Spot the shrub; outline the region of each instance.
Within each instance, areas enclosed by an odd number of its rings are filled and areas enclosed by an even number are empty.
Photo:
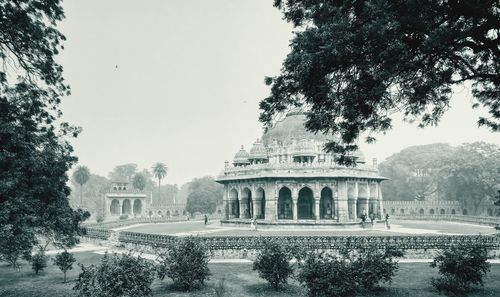
[[[103,222],[105,218],[105,216],[103,212],[101,211],[100,211],[96,213],[96,222],[99,223]]]
[[[439,291],[451,295],[462,295],[471,290],[473,285],[483,285],[483,278],[490,270],[490,265],[487,261],[487,252],[486,248],[479,246],[471,246],[457,245],[441,250],[430,265],[433,268],[437,267],[441,277],[432,279],[432,285]]]
[[[37,252],[31,257],[32,267],[32,268],[35,272],[35,274],[37,274],[45,268],[47,267],[47,257],[45,254],[44,250],[41,248],[39,248]]]
[[[105,253],[99,265],[91,265],[87,267],[79,263],[82,270],[73,289],[78,291],[78,297],[105,297],[138,296],[152,296],[152,291],[150,287],[154,279],[155,275],[154,265],[150,262],[138,256],[133,256],[129,253],[121,256]]]
[[[401,251],[391,250],[382,250],[373,248],[358,251],[355,257],[351,261],[351,266],[356,277],[356,281],[360,290],[362,289],[370,291],[374,291],[380,287],[380,283],[390,283],[394,275],[398,268],[398,263],[394,261],[394,257],[400,257],[403,255]]]
[[[163,280],[166,277],[171,278],[176,286],[182,290],[191,290],[202,286],[206,280],[208,280],[210,273],[208,266],[209,254],[205,245],[198,239],[194,237],[186,237],[168,247],[167,250],[159,255],[158,260],[160,263],[158,267],[158,277]]]
[[[297,279],[305,285],[309,297],[315,297],[355,296],[358,293],[364,290],[373,291],[379,287],[381,282],[390,282],[398,268],[398,263],[394,261],[394,257],[400,257],[404,254],[398,250],[388,249],[384,250],[373,248],[357,251],[346,249],[340,252],[340,256],[335,256],[323,253],[314,253],[308,255],[300,266],[300,270]]]
[[[225,279],[223,278],[217,282],[217,283],[214,289],[215,296],[218,297],[222,297],[226,296],[227,290],[225,283]]]
[[[63,272],[64,276],[64,284],[66,281],[66,275],[67,271],[72,269],[72,264],[76,261],[73,255],[65,250],[61,253],[58,253],[53,260],[54,264],[59,267],[59,269]]]
[[[126,220],[130,217],[126,214],[124,215],[122,215],[118,218],[121,220]]]
[[[262,241],[263,246],[258,253],[256,258],[253,263],[253,270],[257,270],[260,277],[266,280],[274,289],[278,289],[281,284],[286,284],[289,276],[293,274],[293,269],[290,262],[293,256],[278,243],[274,241]]]
[[[309,297],[346,297],[355,296],[357,292],[357,287],[355,271],[353,270],[349,261],[344,257],[337,257],[329,254],[321,253],[310,253],[301,265],[297,278],[305,287]]]

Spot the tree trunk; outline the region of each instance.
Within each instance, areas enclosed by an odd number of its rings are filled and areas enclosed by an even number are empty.
[[[80,207],[82,207],[82,190],[83,184],[80,184]]]
[[[64,271],[63,274],[64,275],[63,279],[63,283],[66,283],[66,271]]]
[[[158,186],[159,184],[158,189],[159,194],[158,197],[158,201],[161,201],[160,194],[161,196],[161,191],[160,193],[161,189],[160,187],[161,185],[161,180],[159,177],[158,182],[159,180]]]

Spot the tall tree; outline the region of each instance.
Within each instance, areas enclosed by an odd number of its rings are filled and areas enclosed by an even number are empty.
[[[443,175],[442,171],[444,166],[453,152],[453,148],[450,145],[441,143],[435,143],[435,144],[412,146],[404,149],[388,158],[379,165],[380,174],[390,179],[384,182],[382,188],[384,199],[389,200],[417,200],[422,201],[443,198]]]
[[[61,113],[59,105],[63,96],[69,94],[69,87],[65,84],[62,74],[62,67],[54,61],[61,47],[61,43],[65,38],[56,28],[57,23],[65,17],[59,0],[51,1],[0,1],[0,65],[0,110],[0,257],[12,259],[11,263],[15,263],[15,259],[20,253],[29,254],[39,235],[53,234],[53,238],[63,245],[70,246],[74,244],[80,231],[79,223],[88,217],[88,213],[71,209],[68,199],[70,191],[67,172],[76,161],[69,139],[77,136],[80,130],[60,120]]]
[[[222,203],[223,193],[223,186],[215,181],[213,177],[207,176],[206,177],[196,178],[189,182],[188,191],[189,193],[187,197],[186,210],[190,213],[198,212],[205,213],[214,213],[218,204]]]
[[[83,204],[82,195],[82,191],[83,185],[87,183],[90,177],[90,170],[85,166],[78,166],[73,173],[73,176],[72,176],[76,183],[80,185],[80,208]]]
[[[152,170],[154,175],[158,180],[158,196],[161,197],[160,186],[161,188],[161,181],[167,174],[167,167],[164,163],[158,162],[153,165]]]
[[[138,168],[137,164],[131,163],[126,163],[128,164],[119,165],[114,167],[113,171],[109,173],[109,178],[111,181],[120,182],[130,182],[132,181],[134,176],[137,172]]]
[[[486,202],[493,203],[496,192],[496,187],[500,182],[500,147],[496,145],[482,142],[476,142],[469,144],[465,144],[457,148],[451,156],[447,160],[444,172],[446,173],[447,191],[450,199],[458,200],[472,206],[476,215],[480,205]]]
[[[357,149],[356,140],[367,133],[366,142],[374,141],[373,133],[383,132],[392,128],[392,114],[402,111],[406,120],[419,122],[421,127],[437,124],[441,117],[448,109],[453,86],[460,85],[466,82],[472,84],[473,107],[482,106],[489,112],[478,119],[478,125],[484,125],[495,131],[500,131],[500,5],[498,0],[471,0],[451,1],[415,0],[357,0],[335,1],[313,0],[275,0],[273,5],[283,12],[285,20],[292,23],[296,30],[290,45],[291,51],[284,61],[280,76],[266,78],[265,83],[271,86],[270,96],[262,100],[260,120],[270,127],[275,116],[294,106],[301,106],[307,113],[306,126],[308,130],[336,136],[324,147],[329,151],[343,154],[340,162],[351,163],[344,153]]]
[[[88,181],[83,188],[83,195],[86,199],[85,198],[83,202],[83,206],[97,217],[103,217],[105,212],[104,207],[105,207],[104,196],[110,189],[110,181],[105,177],[95,174],[91,174]],[[79,197],[73,193],[78,193],[79,184],[72,177],[71,182],[72,193],[70,196],[70,201],[72,201],[76,204],[78,203]]]

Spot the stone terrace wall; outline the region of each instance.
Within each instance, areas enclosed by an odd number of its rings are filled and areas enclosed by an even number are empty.
[[[402,249],[427,249],[444,248],[453,245],[459,244],[484,246],[488,248],[496,248],[500,247],[500,236],[492,235],[449,235],[445,236],[437,235],[431,235],[429,236],[278,236],[239,236],[209,237],[198,236],[210,250],[241,249],[258,249],[262,247],[262,242],[266,240],[279,241],[283,246],[294,247],[298,247],[313,250],[319,249],[324,250],[332,249],[339,250],[346,248],[360,249],[370,247],[381,248],[392,247]],[[168,235],[158,235],[130,232],[120,232],[119,241],[125,243],[157,246],[158,247],[167,246],[180,238]]]

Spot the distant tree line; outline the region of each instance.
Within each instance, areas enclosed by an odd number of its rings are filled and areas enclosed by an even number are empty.
[[[441,143],[408,147],[393,155],[380,164],[379,169],[381,175],[390,179],[384,182],[382,188],[384,200],[396,201],[403,200],[434,201],[439,200],[448,200],[459,201],[473,207],[476,211],[482,203],[494,199],[496,192],[495,188],[500,182],[500,149],[498,145],[480,142],[462,144],[456,147]]]

